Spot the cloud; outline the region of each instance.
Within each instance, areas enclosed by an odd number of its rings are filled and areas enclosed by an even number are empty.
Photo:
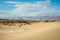
[[[0,15],[3,14],[11,13],[9,11],[1,10],[0,11]]]
[[[17,15],[24,16],[35,16],[39,15],[39,12],[40,14],[42,10],[43,11],[47,9],[50,4],[50,1],[47,0],[47,1],[36,2],[34,3],[23,2],[19,3],[15,2],[12,3],[15,3],[16,8],[12,11],[12,13]],[[32,12],[30,11],[34,11],[35,12]],[[38,11],[35,11],[36,9]],[[31,12],[28,12],[29,11]]]
[[[27,2],[18,2],[8,1],[4,3],[11,4],[15,4],[12,6],[16,6],[15,7],[12,11],[8,12],[11,13],[9,15],[13,17],[14,16],[37,16],[48,15],[46,14],[50,15],[54,15],[54,13],[60,13],[59,11],[55,9],[55,6],[54,8],[48,7],[51,5],[51,1],[50,0],[47,0],[43,1],[38,1],[40,2],[37,1],[33,3]]]
[[[7,1],[3,3],[10,4],[20,4],[20,2],[8,1]]]

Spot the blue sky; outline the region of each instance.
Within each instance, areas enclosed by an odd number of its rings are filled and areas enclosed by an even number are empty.
[[[26,16],[26,17],[31,16],[35,17],[36,16],[60,16],[60,0],[0,0],[0,18],[4,18],[13,17]]]

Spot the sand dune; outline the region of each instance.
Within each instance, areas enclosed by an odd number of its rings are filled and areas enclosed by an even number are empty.
[[[34,23],[31,25],[24,25],[21,27],[16,26],[15,29],[13,29],[14,27],[15,26],[12,27],[11,25],[12,29],[12,30],[15,30],[16,28],[16,32],[14,31],[9,31],[11,32],[5,33],[0,33],[0,40],[60,40],[60,22],[46,22],[48,23],[42,22],[38,22],[40,23]],[[9,28],[8,30],[10,30]],[[17,33],[17,31],[18,31],[18,32]]]

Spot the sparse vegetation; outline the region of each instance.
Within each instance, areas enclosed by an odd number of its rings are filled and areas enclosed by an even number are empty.
[[[20,19],[1,19],[0,22],[1,23],[4,25],[14,26],[12,25],[16,26],[16,23],[18,23],[20,28],[22,25],[27,25],[25,24],[31,25],[33,23],[44,22],[48,22],[46,23],[51,22],[60,21],[60,20],[32,20]]]

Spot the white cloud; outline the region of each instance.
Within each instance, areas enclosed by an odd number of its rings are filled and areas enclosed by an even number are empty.
[[[58,12],[60,11],[56,11],[55,8],[50,8],[49,6],[51,2],[49,1],[51,0],[48,0],[39,2],[38,1],[34,3],[26,2],[17,2],[9,1],[4,3],[10,4],[14,4],[14,5],[16,8],[11,11],[10,14],[12,16],[36,16],[48,13],[49,14],[53,14],[57,12]]]
[[[4,13],[2,14],[7,13],[11,13],[9,11],[1,10],[0,9],[0,14],[1,14]]]
[[[38,15],[43,12],[40,11],[43,11],[47,9],[50,4],[50,1],[46,0],[48,1],[44,1],[32,3],[24,2],[25,3],[21,2],[21,3],[14,2],[16,7],[12,12],[12,14],[14,14],[22,16],[26,16],[30,15],[31,16],[37,16]],[[32,12],[27,12],[29,11],[33,11],[34,10],[39,10],[35,12],[36,11]],[[37,15],[36,15],[36,14],[37,14]]]
[[[8,1],[3,3],[12,4],[20,4],[20,2]]]

